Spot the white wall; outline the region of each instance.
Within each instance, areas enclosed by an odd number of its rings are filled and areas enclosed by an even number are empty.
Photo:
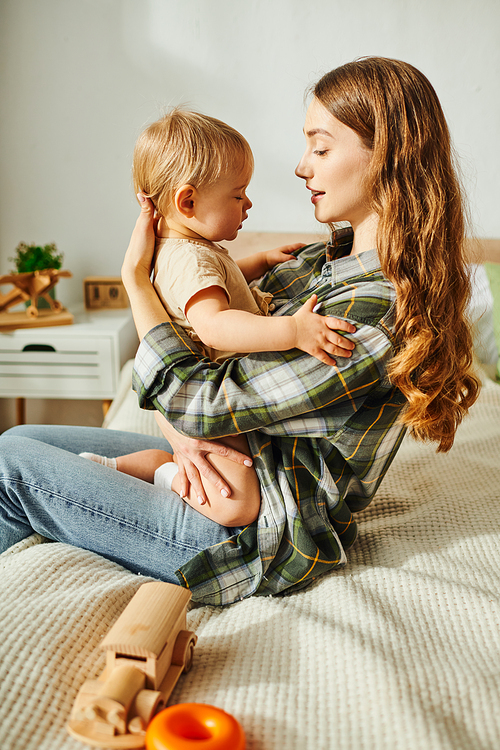
[[[496,0],[343,0],[165,0],[2,0],[0,7],[1,154],[0,195],[0,273],[11,269],[7,259],[20,241],[56,242],[75,278],[59,283],[58,294],[63,301],[82,299],[81,282],[85,274],[116,274],[137,212],[129,178],[132,147],[142,127],[170,104],[185,103],[229,122],[246,134],[255,151],[256,169],[250,192],[254,207],[245,226],[249,230],[315,231],[312,209],[301,183],[292,172],[301,152],[305,88],[330,68],[361,55],[375,54],[405,59],[423,70],[437,88],[464,166],[478,235],[499,237],[500,111],[500,3]]]

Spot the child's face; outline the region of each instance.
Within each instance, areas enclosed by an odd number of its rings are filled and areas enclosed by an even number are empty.
[[[252,170],[247,167],[232,169],[218,179],[214,184],[198,189],[195,204],[196,231],[204,238],[213,242],[234,240],[247,216],[252,203],[245,193],[252,175]]]

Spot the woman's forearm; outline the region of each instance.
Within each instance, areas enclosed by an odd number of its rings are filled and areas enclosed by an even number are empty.
[[[162,304],[152,285],[148,276],[122,273],[123,282],[129,298],[133,316],[139,339],[142,340],[146,333],[158,325],[170,321],[169,316]]]
[[[324,437],[332,434],[339,426],[332,419],[337,412],[343,420],[345,411],[355,413],[369,393],[378,386],[392,353],[391,341],[372,326],[361,326],[356,335],[358,344],[352,357],[344,359],[333,368],[295,350],[284,354],[258,353],[239,359],[230,359],[216,366],[183,345],[184,333],[172,324],[159,326],[145,336],[136,358],[133,383],[141,408],[159,410],[182,434],[197,438],[217,438],[254,430],[263,430],[271,424],[284,435],[299,434],[314,437]],[[314,418],[312,425],[304,420],[307,414]]]

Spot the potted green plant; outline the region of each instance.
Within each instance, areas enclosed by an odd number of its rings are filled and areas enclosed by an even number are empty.
[[[51,269],[57,269],[61,268],[63,259],[63,253],[58,252],[56,244],[52,243],[41,246],[33,244],[28,245],[22,241],[16,248],[16,255],[8,259],[15,264],[16,273],[33,272],[38,270]]]
[[[31,273],[48,269],[61,269],[63,258],[63,253],[58,251],[55,243],[43,245],[29,244],[21,241],[16,248],[16,255],[8,259],[15,264],[15,273]],[[37,302],[37,307],[42,308],[50,308],[49,304],[44,298],[40,296]],[[55,290],[51,288],[48,293],[51,298],[55,300]],[[29,301],[25,303],[27,307],[30,305]]]

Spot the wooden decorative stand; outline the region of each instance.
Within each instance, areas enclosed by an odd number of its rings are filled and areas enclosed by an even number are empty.
[[[25,312],[21,311],[17,312],[0,312],[0,331],[7,331],[22,328],[31,328],[55,326],[70,325],[73,323],[74,317],[66,308],[62,308],[59,312],[55,313],[49,309],[40,309],[37,317],[28,317]]]

